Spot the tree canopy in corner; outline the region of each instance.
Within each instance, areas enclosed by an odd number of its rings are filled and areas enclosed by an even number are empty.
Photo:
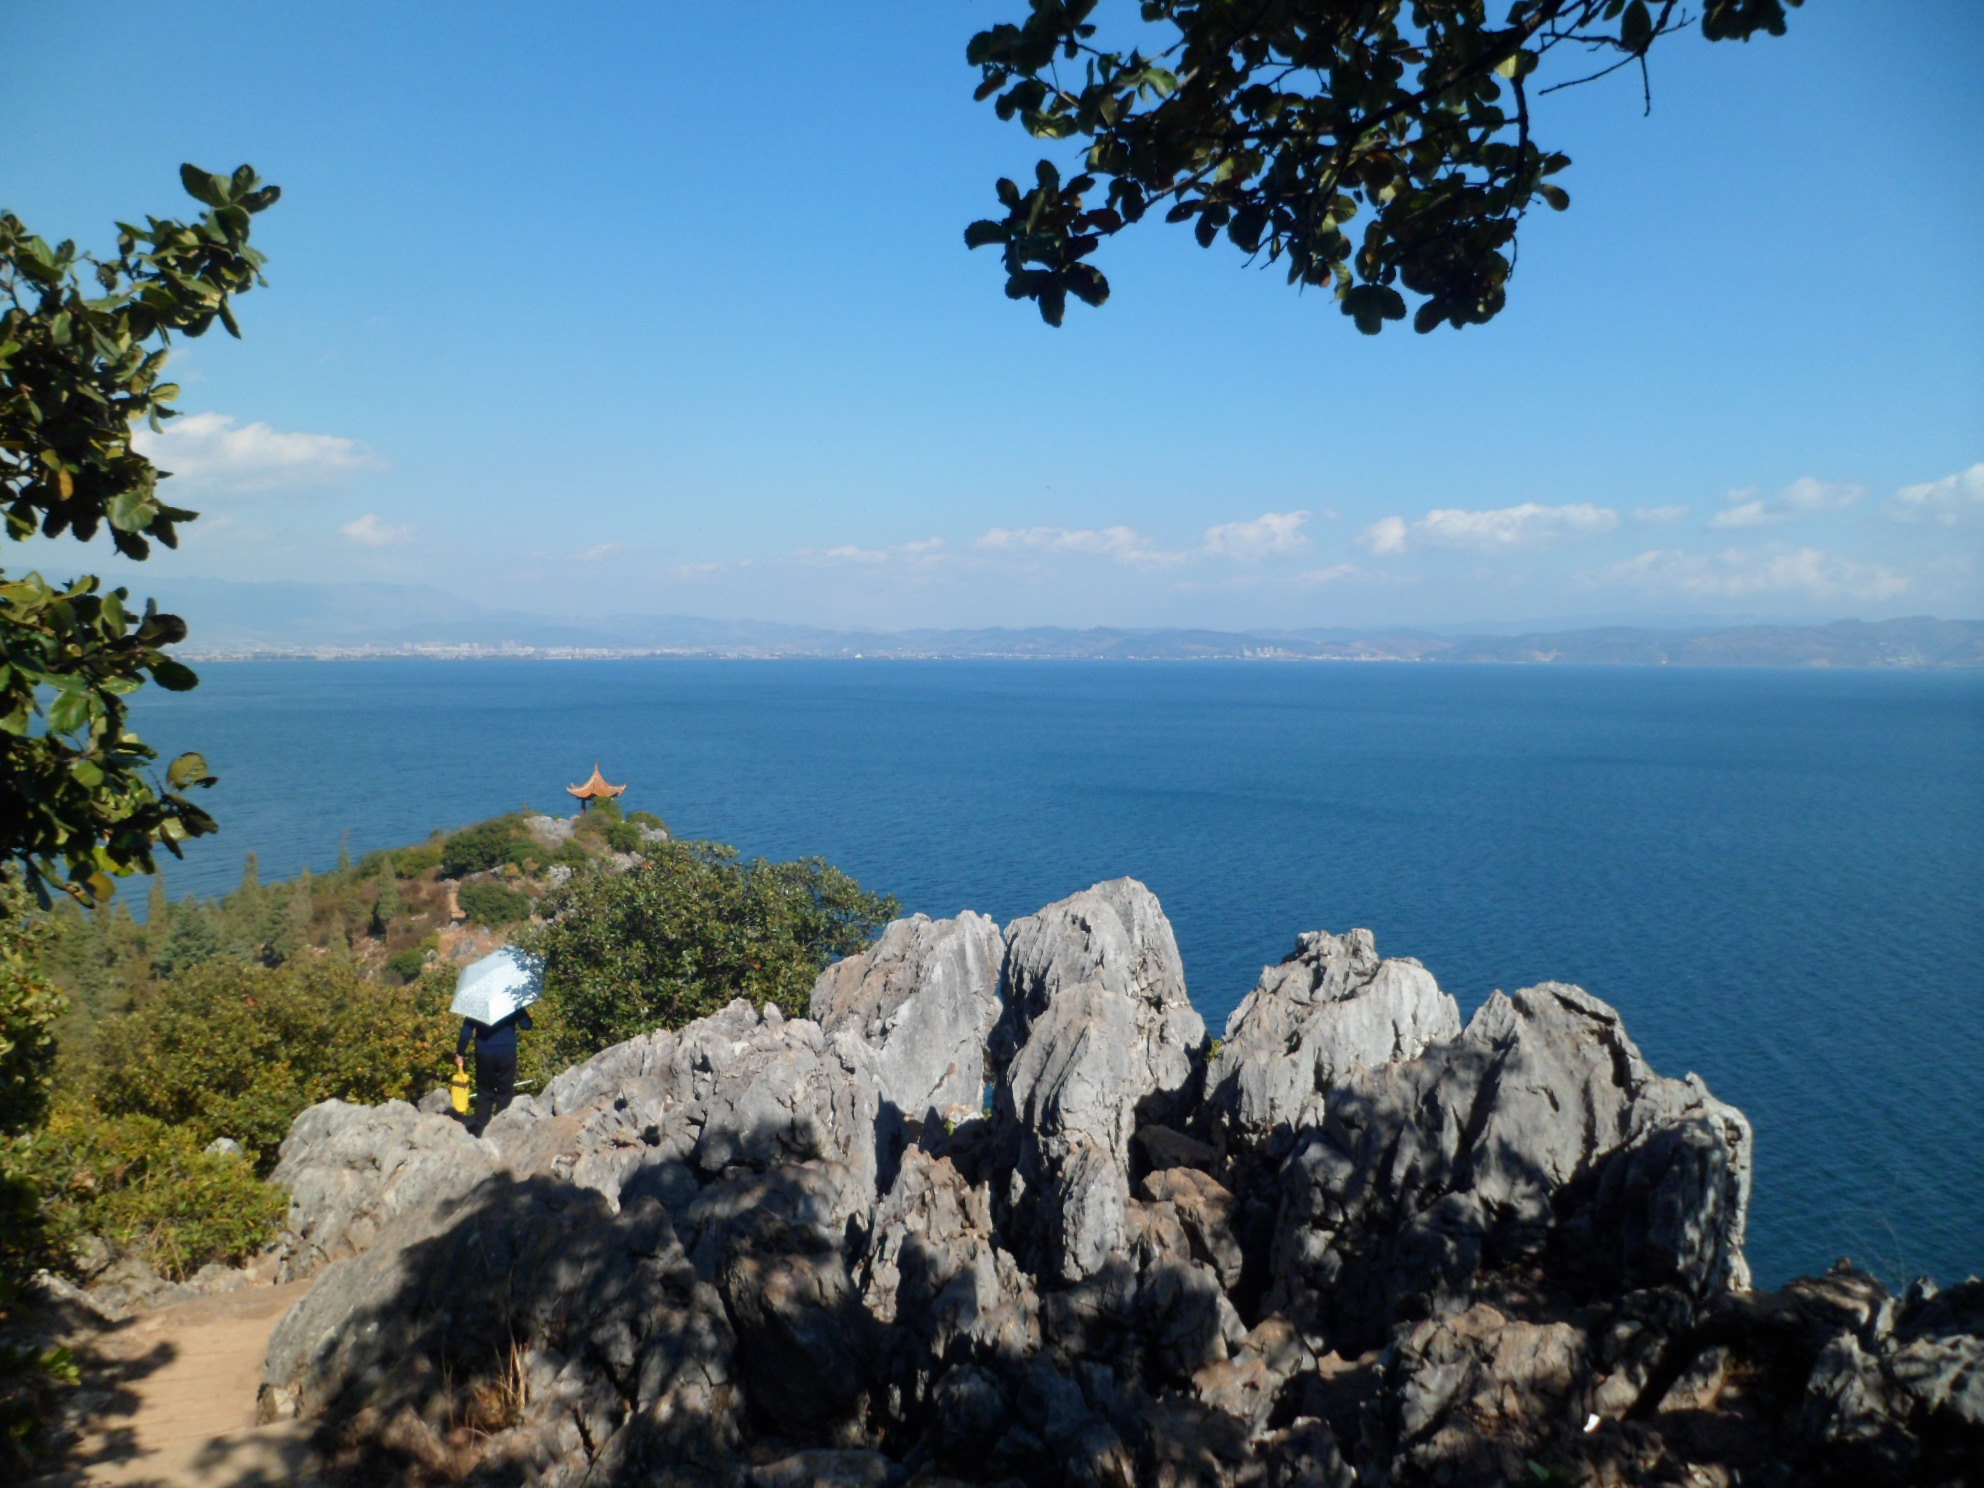
[[[1069,295],[1093,306],[1108,298],[1109,282],[1089,259],[1102,241],[1160,209],[1167,222],[1190,223],[1201,247],[1223,236],[1249,257],[1285,263],[1289,283],[1327,289],[1366,335],[1409,314],[1417,331],[1487,322],[1504,307],[1519,221],[1538,200],[1563,211],[1570,197],[1553,179],[1571,163],[1532,135],[1533,99],[1628,66],[1644,72],[1649,51],[1662,38],[1697,25],[1710,41],[1783,34],[1789,0],[1620,0],[1512,0],[1499,23],[1485,0],[1145,0],[1103,36],[1097,0],[1030,0],[1024,21],[997,24],[973,37],[966,57],[983,74],[977,93],[1038,140],[1088,140],[1074,176],[1042,158],[1030,186],[998,181],[1003,216],[971,223],[966,245],[1002,247],[1009,298],[1034,300],[1047,323],[1060,325]]]

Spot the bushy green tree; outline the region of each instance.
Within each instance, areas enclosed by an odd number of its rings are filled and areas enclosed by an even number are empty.
[[[393,921],[401,915],[403,908],[392,858],[388,856],[385,860],[379,879],[379,887],[371,912],[370,928],[373,936],[384,938]]]
[[[159,498],[160,471],[131,445],[133,424],[170,418],[179,389],[161,379],[172,334],[199,336],[216,322],[239,335],[230,300],[260,282],[262,255],[248,245],[252,218],[279,197],[246,166],[222,178],[189,165],[180,170],[183,186],[208,209],[193,223],[148,218],[145,226],[119,223],[116,254],[101,258],[34,236],[14,213],[0,211],[0,498],[9,539],[108,536],[120,554],[143,560],[153,541],[176,547],[178,526],[196,516]],[[45,904],[51,887],[93,903],[109,897],[115,877],[154,869],[153,851],[214,830],[214,821],[182,792],[213,781],[201,755],[183,754],[158,777],[149,772],[158,756],[129,727],[126,699],[148,680],[173,691],[192,688],[198,678],[166,650],[187,635],[184,623],[88,576],[65,583],[0,573],[0,874],[25,882]]]
[[[107,1115],[78,1102],[64,1101],[19,1155],[19,1165],[39,1195],[45,1258],[60,1265],[83,1237],[96,1235],[137,1253],[164,1276],[181,1280],[207,1263],[242,1261],[275,1236],[288,1202],[281,1189],[260,1179],[245,1156],[206,1151],[198,1130],[139,1115]]]
[[[505,885],[488,882],[465,884],[458,891],[457,900],[464,914],[473,921],[492,926],[509,924],[529,917],[536,902],[530,895]]]
[[[201,1144],[221,1135],[237,1139],[261,1172],[273,1165],[279,1144],[295,1116],[308,1105],[333,1097],[369,1103],[395,1098],[415,1098],[444,1078],[451,1062],[454,1022],[445,1015],[445,977],[415,994],[364,979],[351,964],[305,958],[276,969],[223,960],[208,962],[146,992],[129,1014],[107,1021],[99,1035],[97,1105],[108,1115],[143,1115],[192,1132]]]
[[[513,814],[490,819],[473,825],[453,834],[442,844],[439,856],[439,868],[445,876],[457,877],[498,867],[508,863],[525,861],[531,854],[532,844],[519,816]]]
[[[583,873],[546,902],[553,922],[519,936],[519,943],[546,956],[546,996],[533,1013],[539,1036],[525,1044],[527,1062],[538,1072],[550,1072],[648,1029],[679,1026],[741,997],[803,1016],[817,975],[832,959],[859,951],[900,908],[896,899],[866,892],[853,878],[820,860],[742,862],[734,848],[703,842],[671,842],[647,848],[648,861],[623,874]]]
[[[1673,0],[1365,0],[1150,0],[1113,10],[1111,34],[1102,36],[1097,0],[1028,0],[1022,21],[994,25],[971,40],[966,57],[982,74],[978,94],[1040,141],[1086,141],[1074,160],[1038,161],[1031,186],[999,181],[1000,217],[971,224],[965,243],[1002,249],[1008,297],[1033,300],[1048,323],[1060,325],[1068,296],[1099,306],[1109,295],[1108,279],[1088,260],[1102,241],[1152,213],[1190,225],[1204,248],[1223,235],[1247,257],[1285,263],[1289,283],[1329,291],[1364,333],[1412,314],[1416,331],[1484,322],[1504,308],[1518,224],[1537,202],[1564,210],[1570,197],[1554,179],[1571,161],[1538,142],[1531,104],[1546,91],[1644,61],[1654,42],[1699,20],[1710,41],[1783,33],[1790,0],[1702,0],[1697,10]]]

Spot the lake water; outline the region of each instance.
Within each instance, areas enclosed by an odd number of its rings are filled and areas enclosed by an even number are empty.
[[[222,779],[209,801],[225,829],[167,870],[173,893],[231,888],[250,849],[268,878],[334,863],[344,831],[355,855],[518,807],[560,810],[595,762],[682,835],[714,837],[771,857],[821,855],[932,916],[975,907],[1004,921],[1108,876],[1136,875],[1156,890],[1175,924],[1194,1000],[1214,1028],[1301,930],[1371,927],[1383,953],[1419,957],[1470,1013],[1492,988],[1568,979],[1617,1005],[1656,1069],[1697,1072],[1754,1120],[1759,1150],[1750,1253],[1769,1285],[1849,1254],[1887,1275],[1984,1273],[1984,677],[1979,674],[1371,665],[821,662],[506,662],[213,664],[197,693],[150,697],[139,726],[167,750],[201,747]]]

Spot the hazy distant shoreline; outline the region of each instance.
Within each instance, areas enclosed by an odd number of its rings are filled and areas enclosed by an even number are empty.
[[[210,664],[239,661],[470,660],[872,660],[1398,662],[1525,665],[1730,666],[1934,670],[1984,668],[1984,622],[1905,619],[1879,622],[1844,621],[1814,626],[1751,626],[1666,631],[1647,628],[1609,627],[1503,636],[1448,636],[1412,630],[1247,632],[1042,628],[972,631],[834,632],[742,622],[652,621],[705,630],[706,635],[669,644],[536,644],[466,640],[221,641],[178,648],[184,659]]]

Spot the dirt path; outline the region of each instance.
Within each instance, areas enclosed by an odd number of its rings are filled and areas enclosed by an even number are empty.
[[[55,1482],[82,1488],[139,1488],[263,1488],[308,1482],[307,1423],[254,1424],[266,1342],[277,1320],[309,1287],[301,1282],[277,1287],[257,1286],[164,1308],[92,1339],[84,1353],[85,1386],[110,1387],[111,1401],[92,1421]]]

